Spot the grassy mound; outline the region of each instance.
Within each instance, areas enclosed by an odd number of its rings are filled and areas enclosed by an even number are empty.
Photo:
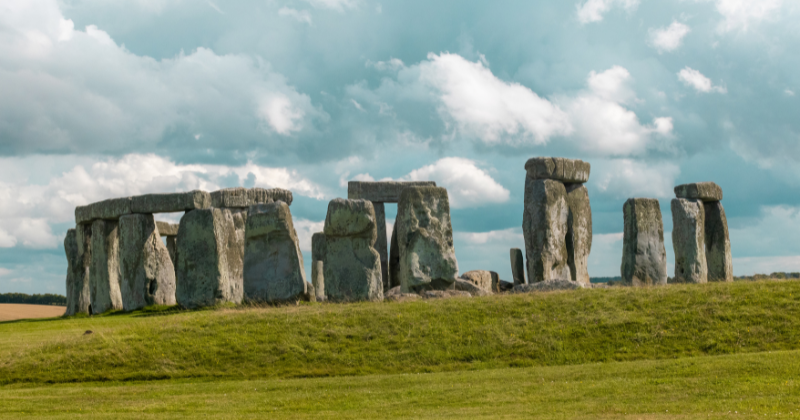
[[[0,383],[207,378],[247,379],[269,377],[303,377],[430,372],[525,366],[562,365],[766,351],[800,349],[800,282],[738,282],[726,284],[684,285],[645,289],[619,288],[407,303],[317,304],[260,308],[227,308],[190,312],[168,309],[82,318],[0,324]]]

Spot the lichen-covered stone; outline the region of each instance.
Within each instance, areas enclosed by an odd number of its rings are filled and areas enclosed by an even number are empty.
[[[68,264],[67,278],[66,282],[67,288],[67,306],[65,315],[70,316],[79,313],[89,314],[91,303],[90,273],[91,267],[91,225],[79,224],[76,228],[68,230],[64,243]]]
[[[375,203],[398,203],[402,189],[409,187],[424,187],[431,186],[435,187],[436,183],[432,181],[412,181],[408,182],[398,181],[350,181],[348,184],[348,199],[362,199],[371,201]]]
[[[588,181],[590,173],[590,163],[579,160],[554,157],[535,157],[528,160],[525,165],[528,176],[533,179],[549,179],[559,181],[565,183],[583,183]]]
[[[703,203],[698,200],[691,200],[678,198],[672,200],[671,205],[673,220],[673,230],[672,235],[675,258],[675,281],[679,283],[707,283],[707,266],[705,250],[705,220]]]
[[[177,236],[179,228],[179,224],[175,224],[161,221],[156,221],[156,225],[158,230],[161,237],[171,237]]]
[[[721,201],[723,196],[722,190],[720,186],[713,182],[700,182],[680,185],[675,187],[674,190],[677,198],[692,199],[700,200],[706,202]]]
[[[273,203],[256,205],[249,208],[247,220],[244,262],[244,285],[245,299],[249,301],[276,302],[294,301],[306,299],[309,285],[306,281],[302,256],[288,203],[278,201]]]
[[[457,276],[458,268],[454,247],[448,194],[446,188],[430,187],[410,187],[403,189],[400,195],[396,224],[400,258],[399,265],[399,275],[403,292],[431,289],[444,289],[451,288]]]
[[[90,204],[86,206],[78,206],[75,211],[76,223],[88,223],[94,220],[100,219],[111,220],[116,220],[123,215],[130,214],[132,201],[130,197],[125,197],[121,198],[113,198]]]
[[[631,198],[623,205],[624,224],[623,251],[621,269],[622,282],[628,285],[636,286],[665,285],[667,280],[666,253],[664,243],[662,217],[658,200],[645,198]]]
[[[491,272],[484,270],[474,270],[461,274],[461,279],[467,281],[484,290],[489,291],[493,291],[493,277]]]
[[[105,220],[97,219],[92,224],[92,233],[91,237],[92,243],[92,265],[90,273],[91,302],[92,314],[99,314],[111,310],[123,310],[122,296],[120,290],[120,283],[121,273],[119,255],[119,235],[118,222],[113,220]]]
[[[528,280],[530,284],[543,281],[558,280],[572,280],[566,243],[567,227],[569,212],[566,199],[566,188],[561,182],[548,179],[534,179],[528,176],[526,180],[524,203],[523,230],[526,249]]]
[[[513,280],[514,284],[525,284],[525,275],[524,260],[522,250],[518,248],[510,248],[510,258],[512,273]]]
[[[178,193],[152,194],[137,196],[131,198],[131,212],[145,214],[187,211],[198,209],[205,209],[211,207],[211,197],[208,192],[197,190]]]
[[[568,259],[568,264],[570,268],[571,279],[586,285],[590,284],[590,277],[588,271],[588,258],[591,252],[592,238],[592,218],[590,202],[587,188],[581,184],[571,184],[566,186],[566,200],[569,211],[567,225],[567,232],[566,243]]]
[[[175,270],[168,252],[159,235],[152,214],[133,214],[119,217],[119,247],[121,271],[121,276],[120,288],[124,311],[130,311],[142,308],[149,305],[175,305]]]
[[[317,232],[312,235],[312,261],[324,261],[325,257],[326,249],[326,240],[324,232]]]
[[[250,206],[261,204],[268,204],[277,201],[282,201],[291,206],[293,199],[293,195],[291,191],[285,189],[279,188],[263,189],[265,188],[252,188],[247,190],[247,204]]]
[[[234,188],[227,188],[215,191],[210,193],[212,207],[223,208],[243,208],[248,207],[248,189],[240,187]]]
[[[379,301],[383,300],[383,287],[381,274],[380,255],[374,246],[377,238],[377,230],[373,205],[368,200],[345,200],[338,197],[329,203],[324,229],[326,241],[326,250],[324,264],[325,295],[328,301],[353,301],[364,300]]]
[[[729,282],[733,281],[733,276],[732,259],[727,220],[723,206],[720,201],[704,203],[705,231],[705,240],[708,276],[708,281],[718,281]]]
[[[176,296],[178,304],[187,308],[210,306],[226,302],[241,303],[244,295],[243,277],[246,211],[232,209],[211,208],[189,211],[181,218],[177,241],[177,287]]]

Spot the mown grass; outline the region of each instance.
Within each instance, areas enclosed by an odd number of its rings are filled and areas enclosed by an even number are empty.
[[[455,371],[511,367],[566,365],[800,349],[800,282],[738,282],[726,284],[682,285],[645,289],[619,288],[406,303],[316,304],[259,308],[226,308],[191,312],[160,308],[137,313],[29,322],[0,323],[0,383],[39,382],[47,383],[195,378],[256,379]]]
[[[800,418],[800,351],[685,358],[674,360],[619,362],[570,366],[516,368],[424,374],[380,375],[328,378],[233,380],[212,381],[203,379],[136,382],[114,382],[47,385],[39,384],[14,384],[0,387],[0,418],[73,418],[81,416],[100,419],[198,418],[343,419],[383,418],[562,418],[566,419],[749,418]]]

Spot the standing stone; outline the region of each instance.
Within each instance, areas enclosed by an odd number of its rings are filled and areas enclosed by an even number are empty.
[[[74,229],[69,229],[64,241],[65,251],[68,260],[67,285],[67,307],[65,315],[70,316],[80,313],[89,314],[91,302],[90,285],[91,247],[91,225],[80,224]]]
[[[545,281],[556,280],[572,280],[566,243],[567,225],[569,213],[566,198],[566,188],[561,182],[548,179],[537,179],[527,176],[526,181],[524,204],[523,228],[526,250],[528,278],[529,284]]]
[[[149,305],[174,305],[176,288],[175,271],[168,252],[159,235],[152,214],[131,214],[123,216],[119,219],[119,249],[122,279],[120,285],[123,307],[124,311],[133,311]]]
[[[621,270],[622,283],[635,286],[666,285],[667,281],[666,253],[664,243],[662,217],[658,200],[643,198],[631,198],[623,205],[624,219],[624,227],[623,250]]]
[[[524,260],[523,255],[521,249],[517,248],[510,248],[510,258],[513,280],[514,284],[525,284],[524,265]]]
[[[187,308],[210,306],[226,302],[241,303],[244,295],[243,280],[243,270],[245,235],[246,211],[228,209],[211,208],[189,211],[181,218],[177,241],[177,285],[176,296],[178,304]]]
[[[676,198],[671,201],[671,208],[673,219],[673,230],[672,234],[675,257],[675,281],[679,283],[707,283],[707,267],[705,249],[704,207],[701,201]]]
[[[293,301],[304,299],[308,289],[304,269],[303,259],[289,207],[285,202],[278,201],[273,203],[256,205],[249,208],[247,219],[244,261],[244,293],[246,301],[277,302]]]
[[[733,276],[732,259],[727,221],[724,209],[720,201],[704,203],[705,231],[705,240],[707,264],[708,276],[708,281],[720,281],[729,282],[733,281]]]
[[[92,224],[92,265],[90,274],[91,292],[91,305],[93,314],[99,314],[111,310],[123,310],[122,296],[120,290],[120,280],[121,276],[119,254],[119,236],[118,221],[104,220],[97,219]]]
[[[400,254],[399,246],[397,240],[397,218],[393,226],[390,244],[388,268],[389,276],[389,290],[400,286],[400,276],[399,272]]]
[[[566,200],[569,211],[567,225],[566,245],[567,249],[569,266],[572,280],[586,285],[590,285],[590,277],[588,271],[588,258],[591,251],[592,239],[592,219],[590,202],[587,188],[582,184],[568,184],[566,188]]]
[[[454,247],[448,194],[445,188],[427,186],[425,187],[410,187],[403,189],[400,195],[396,224],[400,258],[399,265],[399,274],[402,291],[404,292],[434,289],[442,290],[452,288],[457,276],[458,268]]]
[[[329,203],[324,230],[326,241],[326,252],[324,262],[324,288],[327,299],[333,301],[355,301],[360,300],[383,301],[383,287],[381,274],[380,255],[374,247],[377,237],[377,229],[374,208],[371,202],[366,200],[345,200],[338,197]]]
[[[312,284],[314,288],[316,296],[317,301],[325,301],[324,272],[324,261],[318,260],[316,261],[312,261]]]
[[[165,241],[166,245],[169,255],[174,267],[177,269],[178,264],[177,259],[177,236],[167,236]],[[176,280],[177,278],[177,271],[176,273]]]
[[[379,252],[380,256],[382,277],[383,289],[388,291],[390,288],[389,271],[388,244],[385,217],[385,206],[383,202],[373,202],[373,207],[375,211],[377,234],[377,238],[375,248]]]

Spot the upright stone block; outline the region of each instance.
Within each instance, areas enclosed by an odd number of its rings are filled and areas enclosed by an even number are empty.
[[[187,308],[210,306],[226,302],[241,303],[244,295],[243,276],[245,237],[246,211],[214,208],[189,211],[181,218],[177,241],[177,287],[176,296],[178,304]]]
[[[317,261],[312,261],[312,283],[316,296],[316,301],[323,301],[325,300],[324,265],[324,261],[320,260],[315,260]]]
[[[631,198],[623,205],[624,226],[623,251],[621,269],[622,282],[629,285],[636,286],[667,285],[667,277],[666,254],[664,243],[662,218],[658,200],[643,198]]]
[[[168,252],[159,235],[152,214],[133,214],[122,216],[119,220],[119,232],[121,272],[122,277],[120,286],[124,311],[132,311],[151,305],[174,305],[176,288],[175,271]]]
[[[380,255],[383,290],[389,290],[389,270],[388,245],[385,217],[385,205],[381,202],[373,202],[373,207],[375,211],[377,234],[377,238],[375,247]]]
[[[400,264],[400,253],[397,235],[397,218],[394,224],[390,242],[388,270],[389,276],[389,289],[392,289],[401,285],[400,280],[399,266]]]
[[[675,281],[681,283],[707,283],[707,266],[705,248],[705,224],[704,209],[702,201],[677,198],[672,200],[671,205],[673,220],[673,230],[672,234],[675,257]]]
[[[526,248],[528,279],[529,284],[543,281],[572,279],[566,243],[567,227],[569,212],[566,197],[566,188],[561,182],[548,179],[534,179],[528,175],[526,180],[523,221],[523,231]]]
[[[93,314],[99,314],[111,310],[122,310],[123,306],[120,286],[121,270],[119,256],[119,236],[118,221],[108,220],[97,219],[92,224],[92,265],[90,274],[91,292],[91,306]]]
[[[693,200],[699,200],[706,202],[721,201],[723,196],[721,187],[713,182],[701,182],[699,183],[684,184],[675,187],[674,190],[677,198],[681,198]]]
[[[559,181],[565,183],[583,183],[588,181],[590,173],[590,164],[585,161],[554,157],[537,157],[529,159],[526,163],[525,168],[528,176],[532,179],[547,179]]]
[[[68,261],[67,282],[67,307],[65,315],[70,316],[80,313],[90,314],[91,301],[90,273],[91,261],[91,225],[80,224],[74,229],[69,229],[64,241],[65,251]]]
[[[410,187],[403,189],[400,195],[396,224],[399,249],[399,274],[402,291],[441,290],[452,288],[457,276],[458,268],[453,241],[453,235],[450,216],[449,197],[445,188],[429,187]]]
[[[248,211],[244,262],[244,283],[245,299],[249,301],[276,302],[295,301],[305,298],[308,288],[305,276],[303,260],[288,204],[280,201],[274,203],[251,206]]]
[[[326,241],[326,251],[324,263],[325,296],[332,301],[355,301],[360,300],[383,301],[380,255],[374,246],[377,238],[377,231],[374,208],[371,202],[364,200],[345,200],[338,197],[329,203],[324,230]]]
[[[524,260],[523,255],[521,249],[517,248],[510,248],[510,258],[513,280],[513,284],[526,284],[525,280],[524,267]]]
[[[704,203],[705,231],[705,241],[708,276],[708,281],[716,281],[733,282],[733,277],[732,259],[729,235],[726,216],[722,203],[718,201]]]
[[[590,277],[588,271],[588,258],[591,252],[592,238],[592,218],[590,202],[587,188],[582,184],[570,184],[566,187],[566,201],[569,211],[567,225],[566,248],[567,246],[568,263],[572,280],[586,285],[590,285]]]

